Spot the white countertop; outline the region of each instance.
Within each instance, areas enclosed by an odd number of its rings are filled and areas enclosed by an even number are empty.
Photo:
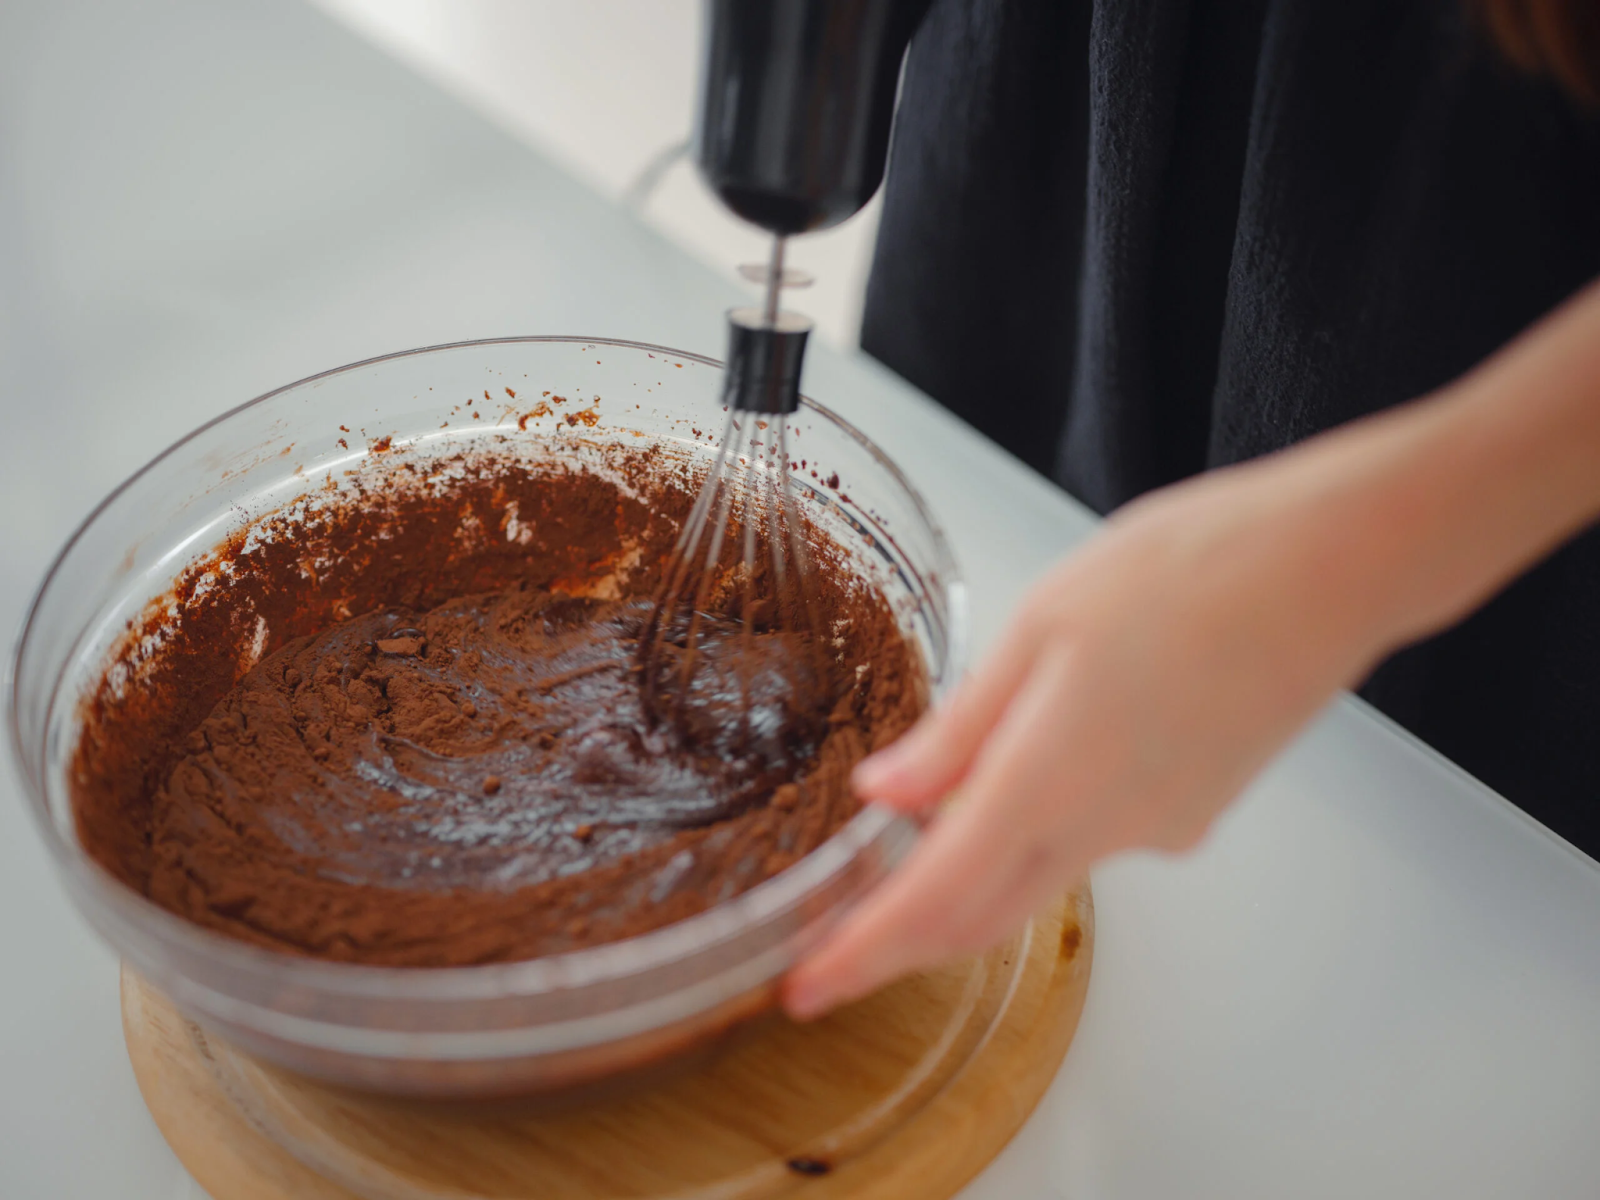
[[[11,0],[0,9],[0,626],[14,629],[53,551],[100,496],[169,441],[223,408],[312,371],[389,350],[462,338],[534,332],[622,336],[718,354],[722,309],[737,297],[715,275],[325,18],[297,4],[166,0]],[[1189,859],[1123,858],[1096,872],[1099,942],[1084,1022],[1058,1080],[1024,1131],[969,1191],[969,1197],[1594,1197],[1600,1181],[1600,868],[1354,701],[1340,701],[1283,757]],[[114,961],[66,906],[8,773],[0,791],[0,1198],[172,1200],[197,1196],[142,1109],[121,1045]],[[971,584],[977,646],[992,637],[1022,585],[1093,529],[1087,512],[868,360],[817,350],[808,365],[807,388],[887,446],[934,505]]]

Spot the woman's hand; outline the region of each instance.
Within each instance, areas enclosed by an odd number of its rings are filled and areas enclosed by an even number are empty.
[[[998,942],[1106,855],[1132,846],[1179,850],[1193,846],[1228,802],[1341,687],[1355,684],[1386,651],[1456,620],[1600,509],[1600,291],[1597,285],[1482,367],[1439,395],[1325,434],[1284,452],[1167,488],[1119,510],[1099,535],[1035,586],[986,663],[900,741],[859,764],[853,782],[863,799],[932,818],[927,832],[902,866],[849,914],[786,981],[785,1005],[795,1017],[808,1018],[912,970]]]
[[[1149,496],[1116,514],[1099,536],[1033,587],[993,654],[947,701],[895,744],[860,764],[853,780],[861,797],[906,813],[935,814],[930,828],[903,866],[858,908],[787,981],[786,1006],[803,1018],[872,990],[896,976],[958,954],[978,951],[1003,938],[1106,854],[1131,846],[1187,849],[1275,751],[1338,690],[1361,675],[1376,648],[1336,619],[1332,564],[1296,545],[1297,487],[1284,473],[1244,467]]]

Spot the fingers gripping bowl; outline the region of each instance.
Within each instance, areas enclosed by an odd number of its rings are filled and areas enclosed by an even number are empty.
[[[616,454],[654,453],[666,469],[692,474],[710,461],[721,420],[719,364],[656,346],[572,339],[508,339],[419,350],[342,368],[270,393],[206,425],[164,453],[110,496],[68,542],[37,594],[13,663],[10,727],[31,805],[70,896],[124,960],[206,1028],[269,1061],[336,1083],[399,1094],[440,1097],[514,1094],[564,1089],[670,1058],[705,1043],[771,1004],[776,981],[817,929],[888,870],[915,836],[909,824],[872,808],[860,811],[799,860],[725,901],[635,937],[484,965],[424,967],[329,961],[250,943],[175,915],[111,872],[86,844],[74,809],[71,773],[96,689],[132,679],[130,630],[172,596],[173,585],[227,544],[244,545],[265,520],[365,485],[400,464],[418,479],[448,475],[442,464],[467,460],[592,470]],[[882,597],[920,665],[929,701],[950,685],[960,668],[965,599],[946,545],[915,492],[882,453],[836,416],[808,402],[791,426],[804,519],[854,576]],[[240,624],[238,674],[278,648],[279,632],[257,619]],[[513,511],[491,532],[515,547],[520,531]]]

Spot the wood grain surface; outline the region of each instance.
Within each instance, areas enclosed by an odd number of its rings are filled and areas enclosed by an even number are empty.
[[[534,1113],[509,1107],[453,1110],[338,1091],[252,1060],[206,1034],[129,970],[123,976],[124,1029],[140,1089],[158,1125],[184,1165],[216,1200],[748,1200],[795,1195],[811,1198],[949,1197],[983,1168],[1021,1126],[1054,1076],[1077,1027],[1092,960],[1093,910],[1086,889],[1035,918],[1017,939],[985,956],[910,978],[822,1020],[801,1026],[776,1018],[692,1073],[622,1097],[565,1111]]]

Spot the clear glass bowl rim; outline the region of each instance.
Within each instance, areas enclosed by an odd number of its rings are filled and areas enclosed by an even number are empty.
[[[59,869],[74,883],[115,905],[131,906],[133,918],[161,938],[251,974],[282,973],[302,984],[338,994],[423,1002],[497,998],[579,988],[638,975],[749,932],[764,921],[785,912],[849,867],[860,851],[912,825],[908,818],[868,805],[829,840],[794,865],[727,902],[673,924],[628,939],[527,961],[446,968],[385,967],[327,961],[257,947],[183,920],[121,882],[60,833],[50,812],[42,751],[37,762],[24,744],[20,715],[21,662],[42,603],[59,569],[82,536],[121,495],[189,442],[243,412],[303,386],[386,362],[458,350],[516,344],[568,344],[660,353],[720,370],[722,360],[655,344],[617,338],[556,335],[526,335],[449,342],[380,355],[319,372],[268,391],[219,414],[180,437],[110,491],[76,527],[54,558],[33,595],[7,664],[8,733],[40,831]],[[931,536],[939,587],[946,601],[945,675],[952,679],[965,664],[965,589],[945,534],[917,489],[867,435],[825,406],[803,395],[801,405],[859,444],[904,493]],[[52,688],[50,708],[58,702],[58,691]]]

